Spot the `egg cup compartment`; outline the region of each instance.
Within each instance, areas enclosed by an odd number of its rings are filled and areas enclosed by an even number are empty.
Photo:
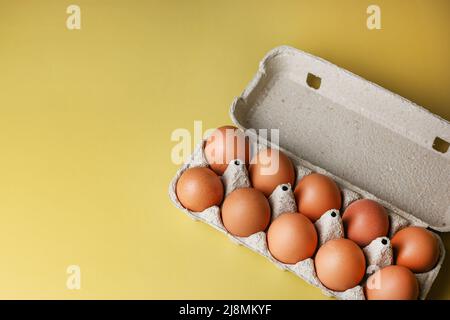
[[[292,265],[280,263],[269,253],[265,232],[259,232],[247,237],[236,237],[228,233],[221,221],[220,207],[215,206],[198,213],[193,213],[182,207],[176,196],[175,190],[178,179],[185,170],[191,167],[208,166],[203,151],[205,141],[201,142],[188,160],[178,171],[171,183],[169,189],[170,196],[175,205],[195,220],[203,221],[220,231],[228,235],[233,242],[247,247],[265,257],[281,269],[292,272],[307,282],[321,289],[325,295],[343,299],[365,299],[363,289],[367,277],[375,270],[393,264],[393,254],[390,240],[397,231],[408,226],[427,227],[431,224],[422,221],[425,205],[418,206],[419,218],[381,199],[349,182],[304,159],[302,146],[306,148],[310,156],[317,157],[307,143],[315,145],[307,139],[311,137],[300,135],[302,143],[293,142],[293,131],[298,136],[298,130],[289,127],[292,123],[284,123],[294,120],[302,122],[301,114],[295,113],[290,119],[284,118],[279,112],[271,109],[271,105],[282,105],[286,108],[297,99],[296,92],[300,92],[300,97],[312,102],[327,105],[330,97],[354,112],[364,114],[362,99],[368,96],[372,100],[371,94],[381,101],[390,101],[392,93],[386,93],[383,88],[375,87],[371,84],[327,62],[288,47],[281,47],[273,50],[262,61],[258,72],[239,98],[233,102],[230,112],[232,120],[242,130],[249,128],[287,128],[290,133],[280,137],[281,147],[263,139],[254,132],[249,132],[252,155],[264,148],[270,147],[282,150],[291,160],[295,166],[296,180],[295,185],[284,184],[277,187],[268,199],[271,207],[272,220],[285,212],[296,211],[297,207],[292,191],[303,177],[313,172],[321,173],[330,177],[337,183],[342,193],[342,211],[330,210],[314,223],[318,234],[319,246],[332,239],[344,237],[341,215],[350,204],[359,199],[371,199],[381,204],[388,213],[390,225],[388,236],[378,238],[362,249],[366,258],[366,276],[359,285],[343,292],[331,291],[322,284],[317,277],[313,259],[309,258]],[[297,70],[305,66],[334,79],[336,83],[351,81],[355,87],[361,89],[355,91],[335,90],[323,82],[323,87],[313,93],[311,88],[294,87],[291,82],[301,85],[302,71]],[[239,161],[230,163],[222,178],[226,195],[238,188],[251,186],[246,167]],[[440,252],[439,260],[433,269],[425,273],[415,274],[420,286],[419,299],[425,299],[443,263],[445,255],[445,249],[441,238],[433,232],[439,242]],[[419,118],[426,118],[427,127],[440,128],[444,136],[448,135],[448,124],[422,113],[415,104],[411,109],[409,101],[406,109]],[[306,106],[307,111],[318,117],[325,117],[325,120],[313,119],[328,125],[340,121],[340,114],[333,109],[337,105],[333,105],[322,114],[312,109],[319,106]],[[389,192],[401,193],[403,189],[396,180],[391,180],[386,172],[362,172],[364,180],[371,183],[368,175],[380,175],[380,181],[390,181]],[[341,153],[348,152],[350,157],[357,157],[352,148],[361,147],[352,145],[347,141],[343,144],[335,138],[334,142],[339,142],[341,149],[332,151]],[[403,109],[406,102],[401,100],[390,105],[398,114],[390,114],[393,119],[399,114],[407,118],[403,111],[398,108],[400,104]],[[340,138],[353,139],[344,131],[337,128]],[[405,165],[394,156],[394,165],[402,165],[401,172],[405,172]],[[443,223],[433,229],[445,231],[450,228]],[[375,117],[376,121],[391,121],[381,114]],[[374,134],[385,134],[382,130],[374,126]],[[434,212],[431,221],[441,223]],[[333,171],[340,173],[347,168],[339,167]],[[312,94],[319,94],[318,100],[311,100]],[[373,148],[380,147],[375,141],[370,141]],[[333,166],[331,161],[324,161],[326,167]],[[331,138],[325,133],[324,137],[318,142],[325,143],[324,138]],[[360,118],[356,120],[356,129],[361,129],[358,125]],[[301,112],[290,107],[289,112]],[[289,149],[297,155],[285,149],[286,141]],[[265,87],[271,80],[278,84],[271,84]],[[409,179],[416,179],[414,172]],[[389,114],[390,110],[380,110]],[[359,95],[352,92],[364,93]],[[395,185],[397,189],[391,189]],[[415,211],[414,207],[409,211]]]
[[[224,189],[225,197],[235,190],[239,188],[243,188],[251,186],[246,166],[240,159],[236,159],[231,161],[221,178],[224,185]]]
[[[321,289],[324,294],[328,296],[346,300],[365,300],[363,286],[367,278],[364,279],[360,285],[342,292],[333,291],[327,288],[321,283],[316,274],[313,259],[309,258],[292,265],[281,263],[271,255],[267,245],[266,232],[262,231],[246,237],[238,237],[229,233],[222,224],[220,209],[217,205],[200,212],[193,212],[184,208],[176,197],[176,184],[183,171],[193,167],[208,167],[204,153],[205,139],[197,146],[189,159],[178,171],[171,183],[169,189],[170,196],[175,205],[195,220],[201,220],[216,229],[228,235],[229,239],[236,244],[244,246],[255,252],[260,254],[276,265],[279,269],[292,272],[305,281]],[[390,239],[398,230],[411,225],[424,226],[415,220],[411,221],[401,216],[391,209],[386,207],[390,222],[390,229],[388,237],[380,237],[374,240],[367,246],[362,249],[366,259],[366,272],[367,276],[380,268],[393,264],[393,254]],[[339,210],[333,209],[324,213],[314,224],[318,234],[318,247],[330,240],[344,237],[344,228]],[[297,207],[293,193],[294,186],[287,184],[280,184],[268,198],[271,209],[271,222],[284,212],[297,212]],[[251,187],[247,169],[241,160],[236,159],[231,161],[221,178],[224,185],[224,192],[226,196],[238,188]],[[416,275],[419,283],[421,300],[425,298],[443,262],[445,249],[439,236],[433,233],[439,240],[441,252],[438,264],[428,272]],[[343,198],[342,212],[354,201],[364,198],[365,196],[339,184]],[[304,176],[316,172],[301,165],[297,157],[289,156],[296,169],[296,186]],[[277,147],[261,140],[258,143],[259,150],[263,147]],[[322,170],[318,170],[319,173],[325,174],[335,179],[332,175]],[[369,198],[379,201],[370,195]],[[253,145],[256,142],[250,140]]]
[[[276,188],[273,192],[268,199],[271,209],[271,221],[275,220],[278,217],[283,213],[290,212],[297,212],[297,206],[292,189],[292,186],[288,183],[286,184],[282,184],[276,187]]]
[[[374,239],[370,244],[363,248],[363,251],[366,258],[366,274],[371,274],[379,269],[393,264],[393,252],[389,237],[379,237]]]

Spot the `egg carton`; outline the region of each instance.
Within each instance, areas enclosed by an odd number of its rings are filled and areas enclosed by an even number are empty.
[[[205,222],[216,229],[228,235],[233,242],[246,247],[264,256],[282,270],[290,271],[307,282],[321,289],[325,295],[335,297],[340,299],[363,300],[364,296],[362,285],[340,292],[330,290],[321,283],[316,274],[313,259],[309,258],[294,264],[281,263],[272,256],[267,247],[266,232],[262,231],[247,237],[238,237],[230,234],[222,224],[220,212],[220,207],[216,206],[211,207],[201,212],[193,212],[183,207],[176,195],[176,185],[179,178],[184,171],[193,167],[209,167],[203,152],[205,141],[201,142],[196,148],[192,156],[177,173],[170,185],[169,190],[170,197],[177,207],[182,210],[193,219]],[[367,267],[366,274],[370,275],[374,270],[393,264],[393,254],[389,238],[400,229],[410,225],[425,226],[414,218],[409,220],[386,207],[389,216],[390,224],[389,236],[375,239],[367,246],[363,250],[366,257]],[[333,210],[326,211],[314,224],[318,233],[318,246],[323,245],[326,241],[344,237],[343,224],[339,210]],[[273,220],[283,213],[288,212],[298,212],[291,184],[281,184],[273,192],[268,199],[271,207],[271,219]],[[246,167],[240,159],[232,160],[221,178],[223,183],[226,196],[238,188],[251,187],[250,181]],[[421,274],[416,274],[420,288],[420,298],[425,298],[442,264],[445,254],[445,250],[441,239],[436,235],[439,240],[441,252],[438,264],[429,272]],[[362,198],[365,196],[338,184],[341,189],[343,198],[343,210],[354,201]],[[313,172],[312,170],[299,164],[299,159],[291,156],[291,160],[295,165],[298,183],[302,177]],[[334,178],[333,176],[322,170],[316,171]],[[268,145],[259,143],[259,147]],[[379,200],[373,197],[364,197],[372,199]]]
[[[256,151],[268,147],[279,149],[290,158],[296,169],[296,184],[306,175],[315,172],[329,176],[339,185],[343,199],[342,211],[328,210],[315,223],[320,245],[332,239],[344,237],[341,214],[350,203],[361,198],[372,199],[384,206],[389,216],[390,228],[388,236],[375,239],[363,249],[367,264],[366,276],[360,285],[342,292],[332,291],[325,287],[316,276],[313,259],[309,258],[292,265],[279,262],[268,252],[265,232],[259,232],[247,237],[237,237],[230,234],[222,225],[219,206],[214,206],[198,213],[185,209],[178,200],[176,194],[176,183],[183,172],[189,168],[208,166],[203,150],[205,141],[201,142],[187,161],[178,171],[169,186],[169,195],[175,205],[193,219],[202,221],[228,235],[231,240],[264,256],[282,270],[290,271],[307,282],[321,289],[325,295],[341,299],[364,300],[363,286],[368,276],[376,270],[393,263],[393,256],[390,238],[399,230],[408,226],[430,227],[439,231],[450,231],[450,178],[449,153],[440,154],[430,147],[430,137],[439,136],[450,140],[450,124],[413,103],[328,62],[293,48],[282,46],[270,51],[260,64],[258,72],[239,98],[235,99],[230,110],[230,115],[234,123],[250,137],[251,149]],[[292,189],[296,187],[283,183],[277,187],[269,198],[273,220],[284,212],[297,211]],[[225,195],[238,188],[252,186],[246,168],[240,160],[235,160],[230,163],[222,177]],[[434,232],[440,247],[439,261],[433,269],[425,273],[415,274],[420,287],[419,298],[425,299],[443,263],[445,250],[442,239]],[[276,144],[258,135],[257,129],[280,128],[280,142]],[[306,82],[311,72],[323,79],[319,89],[311,88]],[[280,113],[279,107],[284,106],[284,111]],[[423,174],[421,164],[426,170]]]

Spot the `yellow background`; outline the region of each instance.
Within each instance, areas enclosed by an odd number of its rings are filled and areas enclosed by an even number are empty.
[[[450,119],[450,2],[446,0],[400,1],[276,1],[254,0],[132,1],[128,0],[14,1],[0,0],[0,298],[254,298],[323,299],[321,292],[287,272],[281,272],[260,256],[232,243],[222,234],[201,223],[195,223],[172,205],[167,195],[168,183],[179,167],[171,162],[171,132],[178,127],[193,130],[193,120],[202,120],[204,129],[229,123],[228,108],[233,98],[239,95],[256,71],[259,60],[274,46],[288,44],[325,58],[420,104],[446,119]],[[430,294],[431,298],[450,298],[450,264],[447,260]],[[366,7],[373,3],[380,5],[382,12],[382,30],[369,31],[366,27]],[[82,30],[72,32],[66,28],[66,8],[70,3],[81,6]],[[82,274],[81,290],[68,290],[66,268],[71,264],[80,265]],[[450,252],[450,234],[442,236]]]

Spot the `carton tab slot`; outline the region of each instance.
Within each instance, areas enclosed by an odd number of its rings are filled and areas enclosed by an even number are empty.
[[[307,81],[308,86],[316,90],[320,88],[321,84],[321,78],[311,73],[308,73],[306,83]]]
[[[450,143],[439,137],[436,137],[434,140],[432,148],[441,153],[445,153],[448,151],[450,144]]]

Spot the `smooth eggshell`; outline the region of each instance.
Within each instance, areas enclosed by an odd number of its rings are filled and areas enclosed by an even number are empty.
[[[316,249],[318,240],[316,229],[310,220],[300,213],[284,213],[274,220],[270,226],[267,233],[268,248],[273,257],[281,262],[288,264],[294,264],[307,258],[312,257]]]
[[[294,186],[295,178],[295,171],[291,161],[283,152],[276,149],[267,148],[262,150],[252,158],[249,168],[249,175],[253,187],[263,192],[266,197],[269,197],[276,187],[281,184],[289,183]]]
[[[365,295],[367,300],[417,300],[419,295],[419,287],[418,282],[415,276],[408,268],[402,266],[394,265],[392,266],[388,266],[380,270],[379,270],[369,277],[364,288]]]
[[[248,165],[249,161],[250,148],[248,139],[243,132],[239,131],[235,126],[224,126],[223,127],[217,128],[209,137],[206,142],[204,150],[205,157],[211,168],[217,175],[223,175],[228,165],[232,160],[239,159],[244,163]]]
[[[440,251],[439,248],[439,243],[437,239],[432,233],[432,232],[421,227],[411,226],[413,227],[407,227],[397,232],[391,240],[391,244],[394,252],[395,263],[406,267],[415,273],[421,273],[429,271],[434,268],[439,258]]]
[[[370,244],[375,238],[386,236],[389,230],[389,219],[385,208],[375,201],[368,199],[363,199],[352,202],[345,211],[342,219],[346,236],[348,239],[352,240],[360,246],[364,247]]]
[[[213,171],[208,168],[200,167],[194,167],[186,170],[180,177],[176,186],[176,192],[178,199],[183,206],[188,209],[195,212],[200,212],[214,205],[220,205],[223,199],[224,191],[223,185],[221,179]]]
[[[330,178],[324,175],[316,173],[313,173],[302,178],[295,189],[294,193],[296,200],[299,212],[307,216],[310,220],[314,222],[321,217],[322,214],[331,209],[335,209],[340,210],[342,201],[340,190],[335,182]]]
[[[226,229],[233,235],[241,237],[246,237],[266,229],[270,221],[270,206],[268,201],[264,195],[259,191],[253,188],[241,188],[235,190],[226,197],[223,203],[221,213],[222,221]]]
[[[366,265],[365,257],[360,247],[355,243],[348,239],[335,239],[327,242],[319,248],[315,258],[315,265],[317,275],[322,284],[331,290],[338,291],[344,291],[354,287],[359,284],[365,275]]]

